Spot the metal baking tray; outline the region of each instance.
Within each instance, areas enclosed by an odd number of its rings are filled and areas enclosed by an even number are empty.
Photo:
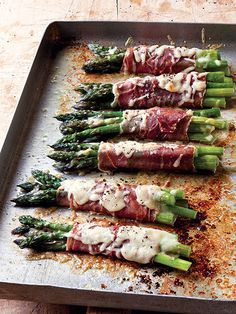
[[[22,214],[33,214],[50,219],[72,214],[67,210],[22,209],[12,205],[10,199],[17,194],[16,184],[26,179],[32,169],[49,169],[54,173],[51,160],[46,157],[49,149],[46,144],[52,144],[61,136],[58,129],[59,123],[53,117],[57,111],[68,111],[79,96],[72,89],[80,81],[90,80],[105,81],[120,79],[121,74],[99,76],[93,75],[87,76],[79,69],[88,52],[79,44],[94,41],[111,45],[122,45],[130,35],[138,42],[167,44],[167,34],[179,45],[202,47],[201,34],[203,27],[205,31],[206,44],[223,43],[222,53],[232,64],[236,64],[236,25],[156,23],[126,22],[54,22],[48,26],[38,50],[0,156],[0,203],[1,207],[0,222],[0,297],[4,298],[33,300],[43,302],[73,304],[187,313],[231,313],[236,312],[236,307],[234,302],[235,292],[233,266],[233,213],[235,198],[234,188],[235,176],[231,172],[219,173],[212,177],[206,176],[171,175],[167,173],[158,173],[154,175],[140,174],[132,175],[118,174],[115,178],[126,176],[127,180],[138,182],[149,182],[162,183],[168,181],[172,185],[187,187],[189,199],[200,207],[206,206],[209,217],[203,222],[204,226],[191,224],[177,227],[181,237],[191,236],[195,252],[199,252],[200,269],[195,265],[195,273],[184,274],[157,267],[139,267],[133,264],[80,254],[57,253],[53,254],[33,254],[25,250],[20,250],[13,243],[13,237],[10,232],[17,224],[17,217]],[[224,115],[236,119],[234,105],[224,111]],[[190,198],[194,192],[195,198]]]

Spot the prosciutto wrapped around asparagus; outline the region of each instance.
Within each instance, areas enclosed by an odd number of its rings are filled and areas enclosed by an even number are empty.
[[[162,107],[168,106],[173,107],[184,107],[196,109],[211,107],[226,107],[226,100],[234,95],[235,91],[235,86],[231,77],[225,77],[224,72],[206,72],[202,73],[194,72],[189,73],[165,74],[157,76],[133,77],[113,84],[87,83],[80,84],[76,89],[82,94],[82,98],[74,107],[77,109],[83,108],[98,109],[106,108],[129,109],[141,109],[150,108],[155,106]]]
[[[105,180],[83,179],[76,179],[66,180],[38,170],[32,172],[35,181],[19,184],[24,193],[12,200],[19,206],[38,206],[57,205],[65,207],[69,207],[74,210],[88,211],[111,216],[145,222],[156,222],[173,225],[178,216],[194,219],[197,217],[197,211],[188,208],[188,203],[184,196],[184,191],[180,189],[170,189],[162,188],[156,185],[147,185],[119,184]]]
[[[156,229],[132,226],[125,226],[119,225],[105,226],[98,223],[75,223],[72,225],[66,224],[52,223],[45,220],[37,219],[30,216],[21,216],[19,219],[21,226],[12,231],[13,234],[20,234],[24,238],[19,238],[14,241],[20,248],[31,248],[35,250],[52,251],[85,252],[94,255],[102,254],[111,258],[117,258],[123,260],[136,262],[140,264],[158,263],[164,265],[184,271],[188,271],[192,263],[180,257],[188,258],[191,253],[191,247],[180,243],[176,234]]]
[[[94,52],[95,58],[88,61],[84,64],[83,69],[88,73],[109,73],[121,71],[130,74],[134,73],[135,74],[146,73],[156,75],[167,73],[169,74],[183,72],[187,73],[196,70],[201,71],[205,70],[216,71],[222,70],[229,75],[228,64],[226,60],[222,60],[219,51],[212,49],[204,50],[196,48],[177,47],[166,45],[159,46],[157,45],[140,45],[135,47],[131,47],[126,50],[115,47],[105,47],[98,44],[90,44],[89,49]]]
[[[225,119],[219,118],[220,112],[218,108],[201,110],[197,111],[185,110],[178,108],[163,108],[155,107],[149,109],[117,111],[110,112],[106,111],[82,111],[56,116],[57,119],[63,121],[60,127],[61,132],[65,135],[63,139],[64,142],[82,142],[87,141],[95,137],[99,140],[106,138],[111,138],[117,135],[131,135],[138,139],[147,139],[157,141],[196,141],[204,143],[211,144],[218,138],[214,131],[220,129],[227,129],[228,123]],[[215,116],[218,118],[211,118]]]

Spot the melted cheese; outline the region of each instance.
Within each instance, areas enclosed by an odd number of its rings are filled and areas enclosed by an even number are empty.
[[[90,201],[95,201],[93,202],[99,201],[100,205],[101,205],[109,211],[112,212],[118,211],[122,209],[126,206],[124,199],[127,193],[119,189],[119,186],[115,184],[108,184],[104,182],[98,182],[91,180],[67,180],[63,181],[60,188],[68,193],[68,198],[69,202],[73,197],[74,202],[79,205],[83,205]]]
[[[119,95],[120,95],[118,89],[118,85],[122,82],[119,82],[112,85],[112,92],[114,96],[114,99],[112,103],[111,102],[111,107],[114,108],[117,106]]]
[[[124,132],[131,133],[136,131],[146,129],[147,117],[149,116],[149,112],[146,110],[125,110],[123,113],[123,120],[121,124],[120,123],[121,131]]]
[[[132,156],[135,152],[139,152],[150,151],[155,150],[161,147],[164,147],[174,149],[178,147],[178,145],[176,144],[160,144],[153,142],[141,143],[134,141],[121,141],[123,142],[113,143],[103,142],[99,145],[99,149],[98,154],[102,153],[104,151],[110,151],[115,150],[115,154],[118,156],[122,154],[127,158],[131,158]]]
[[[195,60],[196,55],[200,50],[196,48],[176,47],[169,45],[163,45],[161,46],[155,45],[151,46],[142,46],[134,47],[133,53],[134,55],[134,61],[137,63],[142,62],[142,64],[144,64],[146,60],[146,58],[154,55],[158,58],[162,57],[166,49],[170,49],[173,53],[172,62],[175,62],[176,58],[177,60],[183,57],[185,58],[189,58],[193,61],[194,58]]]
[[[185,73],[181,72],[176,74],[165,74],[153,77],[149,76],[142,78],[136,77],[130,78],[123,82],[119,82],[113,85],[113,92],[115,96],[114,104],[118,102],[119,95],[123,93],[122,91],[119,94],[118,87],[122,89],[122,83],[129,87],[129,83],[131,83],[130,90],[124,89],[127,94],[133,90],[133,85],[144,87],[146,83],[151,81],[154,86],[157,82],[160,88],[172,93],[177,93],[182,95],[181,101],[178,103],[181,105],[186,102],[194,102],[194,96],[196,92],[205,92],[206,88],[206,80],[202,80],[200,79],[206,77],[207,73],[196,73],[198,72]],[[139,97],[135,98],[130,97],[127,104],[129,107],[133,107],[136,103],[143,99],[150,99],[150,91],[147,91]]]
[[[138,185],[135,190],[138,203],[151,209],[157,209],[159,205],[159,201],[158,201],[163,193],[163,192],[159,186],[153,185]]]
[[[105,189],[103,194],[101,198],[99,203],[105,208],[109,211],[112,212],[120,211],[122,209],[126,206],[124,199],[125,193],[124,191],[119,189],[117,185],[113,185]]]
[[[178,243],[177,236],[166,232],[154,229],[137,227],[135,226],[124,226],[119,229],[115,243],[116,241],[116,246],[123,244],[121,248],[121,254],[126,260],[133,261],[144,264],[151,262],[157,253],[161,252],[165,252],[170,250],[175,247]]]
[[[174,248],[178,243],[177,235],[155,229],[132,226],[125,226],[119,227],[118,231],[115,238],[115,232],[111,229],[106,227],[102,227],[95,224],[86,223],[78,225],[76,232],[74,230],[70,232],[69,236],[87,245],[94,245],[101,244],[100,249],[101,253],[108,254],[113,251],[115,251],[117,257],[122,257],[127,260],[137,262],[142,264],[146,264],[152,261],[156,254],[160,252],[167,252]],[[92,249],[90,247],[90,253],[92,253]]]
[[[91,194],[92,194],[93,200],[99,200],[100,195],[95,192],[91,193],[92,190],[95,186],[96,185],[94,180],[70,180],[66,180],[62,182],[60,189],[62,189],[68,193],[68,197],[69,201],[73,196],[74,201],[79,205],[83,205],[89,201],[90,199]]]
[[[180,163],[183,156],[183,154],[180,154],[178,158],[177,158],[173,164],[173,167],[176,168],[180,166]]]
[[[112,241],[114,241],[115,236],[111,229],[102,227],[95,224],[87,223],[85,223],[83,224],[78,225],[77,233],[71,233],[70,232],[69,237],[73,237],[75,240],[79,240],[83,243],[87,245],[94,245],[101,244],[100,250],[102,251],[106,249]]]
[[[138,151],[143,151],[152,149],[156,149],[158,146],[158,144],[154,143],[141,143],[134,141],[121,141],[123,142],[113,143],[103,142],[99,145],[99,149],[98,154],[99,154],[103,151],[110,151],[114,149],[115,150],[115,154],[119,156],[119,155],[124,154],[126,158],[131,158],[134,153]]]

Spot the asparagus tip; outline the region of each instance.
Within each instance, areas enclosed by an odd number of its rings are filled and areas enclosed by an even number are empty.
[[[17,245],[22,249],[25,247],[23,246],[22,245],[24,240],[20,238],[19,239],[15,239],[13,242]]]
[[[27,226],[21,226],[16,228],[11,231],[12,234],[15,235],[22,235],[26,233],[30,230],[30,227],[26,225]]]

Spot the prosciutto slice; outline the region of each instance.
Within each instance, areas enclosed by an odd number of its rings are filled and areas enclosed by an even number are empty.
[[[102,214],[114,216],[120,218],[125,218],[139,221],[154,222],[157,215],[160,209],[160,203],[156,200],[155,195],[162,193],[160,187],[153,185],[145,185],[139,186],[124,184],[122,185],[113,183],[109,183],[102,181],[89,180],[84,181],[80,180],[65,180],[62,184],[57,193],[57,204],[70,207],[74,210],[90,211]]]
[[[191,145],[162,144],[156,143],[140,143],[133,141],[123,141],[125,142],[113,143],[106,143],[102,142],[99,147],[98,156],[98,166],[99,170],[103,171],[128,170],[135,170],[152,171],[163,170],[187,172],[195,172],[194,162],[195,146]]]
[[[192,71],[196,68],[196,64],[195,60],[198,49],[194,48],[189,49],[185,47],[177,47],[164,45],[160,47],[156,45],[150,46],[141,45],[136,47],[128,48],[125,54],[123,61],[122,69],[125,73],[130,74],[134,73],[135,74],[146,73],[156,75],[167,73],[169,74],[183,72],[187,73]]]
[[[169,251],[178,245],[177,235],[160,230],[133,226],[102,226],[95,223],[85,223],[81,224],[75,223],[67,239],[66,251],[76,251],[85,252],[93,255],[100,254],[136,262],[143,264],[152,263],[154,256],[160,252],[167,252]]]
[[[169,106],[193,108],[202,108],[203,99],[206,89],[206,73],[190,72],[192,73],[180,73],[173,75],[162,75],[154,77],[148,76],[142,78],[138,77],[130,78],[125,81],[119,82],[113,85],[114,101],[114,105],[124,109],[135,109],[150,108],[155,106],[162,107]]]
[[[181,109],[165,108],[160,108],[156,107],[146,110],[128,110],[124,111],[123,116],[124,120],[121,124],[122,133],[127,134],[134,134],[140,139],[162,140],[173,141],[179,140],[180,141],[188,141],[188,131],[189,125],[191,121],[192,115],[192,111],[190,110],[186,111]]]

